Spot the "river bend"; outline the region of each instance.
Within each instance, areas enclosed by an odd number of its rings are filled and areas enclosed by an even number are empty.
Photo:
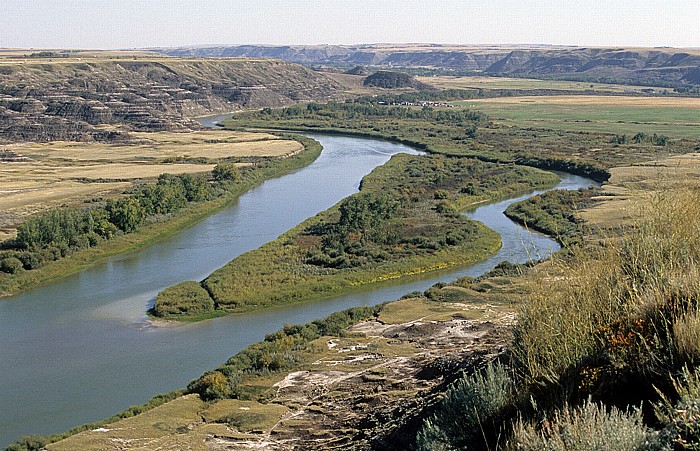
[[[424,290],[438,281],[449,281],[463,275],[479,276],[505,259],[520,262],[558,250],[557,243],[539,234],[526,231],[501,214],[507,205],[536,193],[481,207],[467,214],[502,234],[503,247],[493,258],[469,268],[450,270],[330,299],[173,327],[150,327],[145,314],[159,290],[185,280],[200,280],[238,255],[258,247],[356,191],[362,177],[397,152],[418,153],[409,147],[387,142],[350,137],[313,135],[325,149],[313,164],[277,179],[272,179],[241,196],[233,205],[172,237],[134,253],[114,257],[62,280],[0,301],[0,447],[26,434],[51,434],[104,418],[133,405],[144,403],[154,395],[177,389],[286,323],[304,323],[342,309],[393,300],[410,291]],[[563,180],[558,188],[573,189],[594,184],[589,179],[560,173]]]

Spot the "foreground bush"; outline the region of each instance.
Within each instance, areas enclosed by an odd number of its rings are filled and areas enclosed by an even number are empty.
[[[557,411],[551,419],[543,422],[541,426],[519,423],[515,426],[512,441],[509,445],[510,449],[517,450],[538,451],[542,450],[555,451],[590,451],[595,450],[604,451],[613,450],[620,451],[647,450],[651,447],[656,435],[643,424],[640,410],[635,410],[628,414],[613,407],[608,410],[605,406],[593,403],[589,400],[581,408],[572,408],[565,406],[561,411]]]
[[[422,450],[480,449],[492,449],[496,447],[498,439],[505,430],[505,420],[512,409],[514,397],[514,384],[504,366],[497,363],[488,365],[485,370],[468,376],[464,376],[452,385],[435,413],[425,421],[417,436],[417,449]]]

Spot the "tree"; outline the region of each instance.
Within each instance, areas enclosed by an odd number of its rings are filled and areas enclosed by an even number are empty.
[[[212,174],[215,180],[220,181],[236,181],[240,180],[241,176],[238,167],[233,163],[218,163],[212,171]]]
[[[127,233],[135,231],[145,221],[145,213],[137,199],[129,198],[109,203],[107,207],[110,214],[110,221],[120,229]]]

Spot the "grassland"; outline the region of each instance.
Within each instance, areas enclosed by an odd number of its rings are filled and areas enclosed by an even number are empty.
[[[496,123],[511,127],[593,133],[598,132],[633,135],[637,133],[660,134],[674,138],[696,140],[700,139],[700,98],[664,97],[594,96],[580,96],[530,96],[467,100],[457,104],[482,111]]]
[[[136,182],[154,179],[163,173],[180,174],[209,172],[219,161],[231,161],[243,166],[265,157],[285,158],[294,155],[304,148],[299,142],[265,133],[206,131],[191,133],[176,133],[166,132],[150,133],[136,132],[132,134],[135,142],[127,144],[78,143],[74,142],[25,143],[5,147],[9,161],[4,162],[0,170],[0,240],[13,238],[15,227],[30,215],[62,205],[79,205],[99,199],[115,197],[126,191]]]

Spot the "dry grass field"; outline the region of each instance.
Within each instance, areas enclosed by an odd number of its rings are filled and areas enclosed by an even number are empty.
[[[581,213],[582,217],[594,228],[608,228],[628,225],[645,214],[650,207],[669,196],[674,196],[679,190],[688,189],[696,189],[700,180],[700,154],[693,153],[668,158],[637,165],[621,167],[611,169],[611,178],[603,187],[603,195],[598,197],[599,204]]]
[[[192,133],[132,133],[139,143],[135,145],[64,142],[38,143],[26,143],[0,147],[13,154],[12,160],[0,162],[0,240],[11,238],[17,225],[32,214],[65,204],[77,205],[93,199],[114,196],[124,192],[135,181],[155,178],[164,173],[178,174],[207,172],[212,170],[217,161],[228,158],[257,157],[288,157],[304,149],[298,141],[281,139],[267,133],[249,133],[212,130]]]
[[[422,83],[445,89],[491,89],[538,90],[585,91],[590,91],[612,93],[623,93],[630,92],[641,93],[650,87],[572,81],[558,80],[545,80],[522,78],[476,76],[437,76],[433,77],[417,77]],[[658,92],[671,92],[670,88],[651,88]]]

